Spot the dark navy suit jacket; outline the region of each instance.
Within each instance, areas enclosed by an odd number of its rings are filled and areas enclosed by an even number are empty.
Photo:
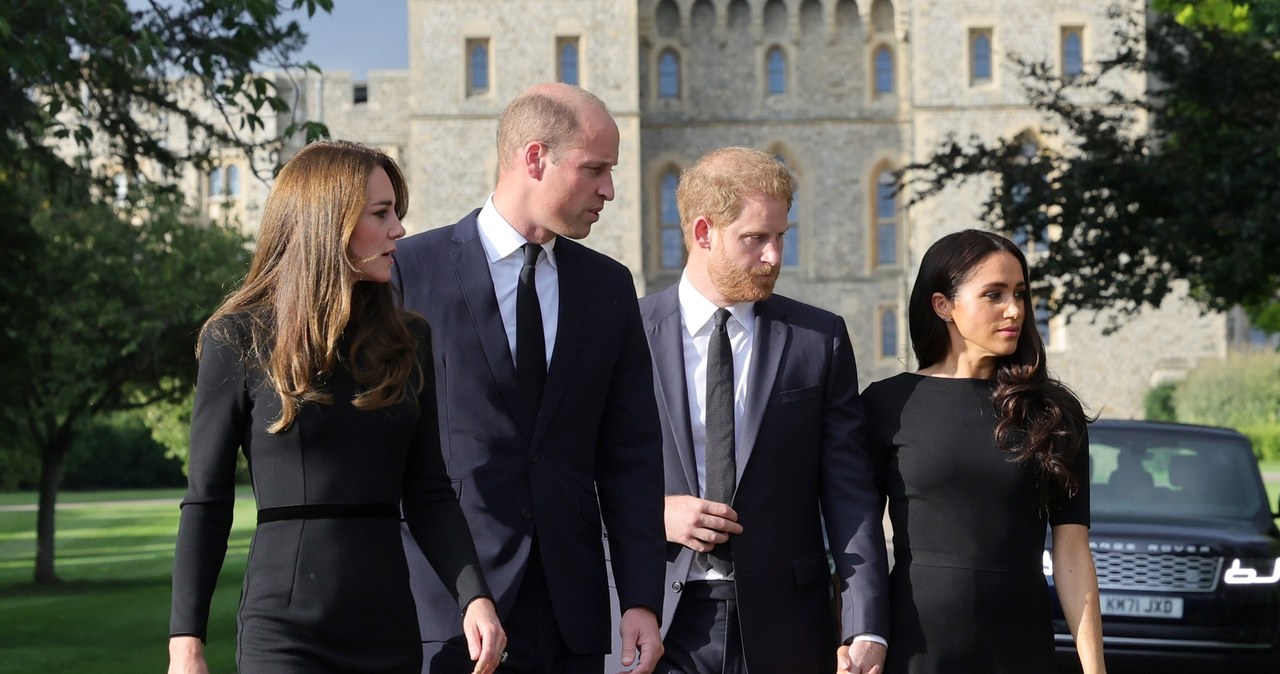
[[[619,603],[625,608],[645,605],[660,615],[664,556],[662,460],[650,357],[642,330],[632,276],[623,265],[570,239],[560,238],[555,247],[559,286],[558,327],[539,413],[533,428],[524,424],[514,365],[477,226],[478,209],[456,224],[405,238],[397,247],[394,281],[402,292],[404,308],[424,315],[432,326],[443,453],[446,466],[475,539],[477,551],[501,618],[509,615],[526,568],[535,531],[554,613],[568,647],[580,654],[605,653],[610,647],[609,589],[602,543],[602,521],[615,552],[612,561]],[[415,546],[406,544],[424,642],[458,638],[462,633],[457,607]]]
[[[858,389],[855,359],[843,318],[829,312],[777,295],[756,303],[752,362],[738,458],[739,480],[732,504],[745,531],[733,538],[734,571],[745,663],[752,672],[829,672],[834,670],[837,641],[868,631],[888,638],[887,559],[882,522],[882,502],[873,460],[863,434],[864,412]],[[678,285],[639,301],[653,360],[663,438],[666,494],[699,496],[690,420]],[[694,555],[691,549],[669,542],[662,625],[669,626]],[[823,535],[823,518],[842,587],[841,635],[835,635],[830,600],[831,578]]]

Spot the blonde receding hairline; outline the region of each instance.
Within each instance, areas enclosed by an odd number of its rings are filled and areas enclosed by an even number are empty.
[[[713,227],[722,227],[737,219],[741,214],[746,198],[757,196],[778,200],[790,209],[795,189],[795,180],[785,165],[772,155],[754,148],[732,146],[715,149],[705,154],[691,167],[682,171],[676,195],[677,205],[686,246],[692,245],[694,221],[705,216]]]
[[[531,142],[537,141],[547,146],[552,153],[570,144],[582,127],[585,114],[593,109],[609,115],[608,107],[599,97],[580,87],[563,83],[546,83],[528,87],[511,101],[500,115],[496,137],[500,171],[510,168],[521,149]]]

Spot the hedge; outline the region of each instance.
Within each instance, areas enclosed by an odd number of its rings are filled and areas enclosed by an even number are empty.
[[[1254,453],[1260,461],[1280,461],[1280,424],[1243,426],[1238,429],[1241,433],[1248,437],[1253,444]]]

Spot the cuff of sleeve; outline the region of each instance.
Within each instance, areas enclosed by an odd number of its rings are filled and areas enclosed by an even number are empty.
[[[879,644],[887,648],[888,644],[886,639],[878,635],[867,633],[856,635],[845,642],[846,645],[850,645],[857,642],[867,641]]]
[[[467,565],[459,575],[456,584],[458,600],[461,613],[465,614],[467,607],[478,598],[486,598],[493,600],[492,594],[488,588],[482,573],[477,565]]]
[[[466,603],[461,606],[460,611],[461,615],[465,615],[467,610],[471,604],[480,599],[487,599],[493,602],[493,598],[487,595],[481,594],[473,597],[466,601]]]

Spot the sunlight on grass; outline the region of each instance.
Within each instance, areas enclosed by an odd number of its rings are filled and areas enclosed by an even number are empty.
[[[126,674],[164,671],[167,661],[167,634],[174,539],[178,522],[180,490],[160,490],[77,494],[87,505],[57,510],[57,572],[64,582],[50,586],[33,585],[35,511],[0,511],[0,626],[0,670],[7,672]],[[207,655],[213,674],[234,672],[235,618],[255,511],[252,498],[238,498],[227,558],[212,605]]]

